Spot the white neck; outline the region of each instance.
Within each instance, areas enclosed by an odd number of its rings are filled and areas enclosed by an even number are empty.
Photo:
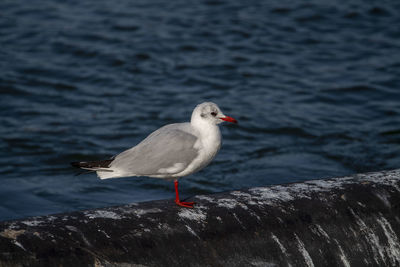
[[[194,113],[191,119],[191,125],[202,135],[212,132],[216,131],[219,132],[219,127],[216,125],[204,119],[197,115],[197,117]]]
[[[196,159],[196,163],[199,166],[192,167],[191,171],[199,170],[209,164],[210,162],[215,156],[219,150],[221,145],[221,134],[218,126],[211,122],[202,118],[197,112],[193,112],[190,124],[193,128],[198,136],[198,140],[194,146],[195,148],[199,149],[199,155]]]
[[[221,142],[221,135],[219,127],[215,124],[209,122],[209,121],[205,120],[198,116],[192,116],[191,123],[191,124],[198,132],[201,138],[202,145],[206,147],[210,147],[210,149],[215,146],[216,150],[217,151],[211,153],[216,153],[218,150],[220,146]]]

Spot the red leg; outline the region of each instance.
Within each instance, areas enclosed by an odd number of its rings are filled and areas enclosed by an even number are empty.
[[[193,208],[194,202],[181,202],[179,198],[178,187],[178,180],[174,180],[175,189],[176,195],[175,201],[177,205],[190,208]]]

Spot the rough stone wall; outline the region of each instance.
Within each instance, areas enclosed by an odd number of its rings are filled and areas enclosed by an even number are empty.
[[[325,180],[313,180],[301,183],[281,185],[193,197],[197,204],[194,209],[177,207],[172,200],[165,200],[24,219],[15,221],[0,222],[0,266],[278,266],[400,266],[400,169]]]

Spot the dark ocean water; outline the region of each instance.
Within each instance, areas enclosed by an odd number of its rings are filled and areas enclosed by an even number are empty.
[[[173,184],[162,180],[143,178],[100,180],[93,174],[74,176],[75,172],[69,165],[70,161],[108,158],[136,144],[153,130],[168,123],[188,121],[195,105],[204,101],[215,101],[225,113],[238,119],[239,125],[222,125],[223,147],[214,162],[204,170],[181,180],[181,195],[186,196],[258,186],[396,168],[400,166],[400,1],[232,1],[182,1],[127,0],[55,1],[47,0],[35,1],[1,0],[0,8],[0,220],[174,197]]]

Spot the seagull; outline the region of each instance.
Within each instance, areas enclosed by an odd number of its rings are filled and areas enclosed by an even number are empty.
[[[153,132],[137,145],[129,149],[124,151],[110,159],[106,160],[82,162],[71,162],[72,166],[91,171],[95,171],[100,179],[105,179],[122,177],[143,176],[174,180],[175,192],[175,203],[180,206],[193,208],[194,202],[184,202],[179,200],[178,185],[178,179],[185,176],[192,174],[206,167],[215,157],[221,146],[221,134],[218,125],[224,121],[234,123],[238,123],[234,118],[224,115],[216,104],[211,102],[205,102],[196,106],[192,114],[190,122],[169,124],[164,126]]]

